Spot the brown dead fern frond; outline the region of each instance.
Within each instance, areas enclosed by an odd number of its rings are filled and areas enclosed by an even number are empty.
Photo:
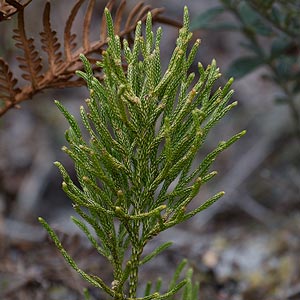
[[[66,25],[64,31],[64,43],[65,57],[67,62],[71,62],[72,60],[72,52],[76,47],[77,46],[75,41],[74,41],[76,38],[76,34],[72,34],[71,31],[73,23],[78,12],[81,6],[84,2],[86,0],[78,0],[72,9],[70,14],[67,20]]]
[[[81,86],[85,83],[75,76],[75,70],[82,69],[82,64],[79,58],[79,54],[82,53],[92,61],[101,60],[101,54],[107,45],[107,39],[104,13],[99,16],[100,30],[99,39],[94,41],[90,41],[90,36],[91,22],[94,11],[96,0],[77,0],[71,10],[64,27],[62,40],[59,40],[57,33],[52,27],[51,20],[51,6],[50,1],[46,2],[43,14],[43,28],[40,34],[41,40],[41,49],[37,49],[34,38],[27,38],[24,19],[25,13],[24,5],[17,6],[18,1],[12,0],[6,0],[6,2],[17,10],[18,14],[18,24],[13,37],[16,41],[16,47],[22,50],[23,55],[17,58],[20,64],[19,67],[22,71],[21,77],[28,83],[23,86],[17,86],[17,80],[2,57],[0,60],[0,116],[7,112],[10,108],[17,107],[17,104],[31,98],[37,93],[48,88],[60,88]],[[141,2],[137,3],[128,16],[125,16],[125,12],[126,0],[119,1],[109,0],[106,6],[110,11],[114,8],[115,35],[117,34],[122,38],[126,38],[130,41],[138,21],[140,20],[145,21],[147,13],[151,11],[154,21],[159,20],[164,23],[179,27],[181,24],[163,17],[162,18],[163,8],[153,8],[149,5],[145,5]],[[82,41],[79,41],[77,35],[72,31],[74,22],[84,3],[87,3],[83,23]],[[101,79],[101,69],[95,65],[94,70],[97,77]],[[43,51],[47,55],[41,55]]]
[[[5,108],[6,105],[10,105],[14,104],[15,98],[18,93],[20,93],[20,89],[15,87],[16,83],[17,83],[17,79],[13,77],[13,75],[7,63],[1,58],[0,59],[0,98],[2,101]],[[0,111],[1,109],[3,107],[0,107]]]
[[[24,73],[22,74],[22,78],[30,82],[34,90],[38,89],[41,82],[44,76],[39,73],[42,69],[42,60],[39,56],[39,52],[36,49],[33,38],[27,38],[25,30],[24,21],[24,10],[21,10],[18,14],[18,28],[14,30],[15,35],[13,37],[14,40],[16,40],[16,47],[23,51],[23,56],[18,56],[17,59],[20,63],[19,67]]]
[[[62,52],[60,51],[61,45],[58,40],[56,31],[52,29],[50,18],[50,4],[51,3],[47,2],[44,9],[43,16],[43,31],[40,33],[42,46],[42,50],[47,53],[48,63],[48,74],[46,74],[46,77],[53,76],[53,78],[59,69],[63,64],[62,56]]]
[[[23,4],[15,0],[0,0],[0,22],[11,18],[11,16],[24,9],[32,0],[29,0],[27,1]]]

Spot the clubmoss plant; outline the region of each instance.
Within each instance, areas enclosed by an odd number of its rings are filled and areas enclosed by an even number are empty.
[[[191,283],[191,269],[187,273],[186,279],[177,283],[182,267],[182,263],[178,268],[168,290],[161,292],[158,283],[153,293],[149,284],[143,297],[137,298],[137,292],[139,268],[171,245],[169,241],[161,245],[151,253],[145,256],[143,252],[145,245],[161,232],[191,218],[217,201],[225,192],[219,192],[192,211],[188,206],[198,193],[202,185],[212,179],[218,173],[209,170],[217,155],[238,140],[245,132],[238,133],[226,141],[222,141],[193,169],[193,163],[209,132],[219,120],[238,103],[227,104],[233,92],[230,88],[232,79],[223,87],[212,92],[213,87],[220,74],[214,60],[205,70],[199,62],[198,66],[199,78],[195,80],[196,75],[188,71],[194,60],[200,41],[196,41],[190,51],[187,50],[192,34],[189,30],[189,14],[185,7],[183,28],[179,32],[176,46],[166,71],[162,74],[160,58],[160,42],[162,35],[161,27],[154,34],[152,30],[151,14],[148,14],[144,36],[142,34],[141,21],[137,24],[133,46],[130,50],[127,40],[121,40],[114,32],[113,22],[109,10],[105,10],[109,40],[107,51],[102,53],[103,59],[97,64],[103,69],[104,77],[103,82],[99,82],[93,75],[92,69],[87,59],[82,55],[85,72],[78,71],[77,74],[87,82],[90,98],[86,100],[87,110],[82,106],[80,110],[83,124],[90,137],[87,142],[76,120],[59,102],[55,102],[70,124],[66,137],[70,147],[62,147],[74,162],[80,187],[75,185],[65,169],[59,162],[55,163],[63,177],[62,188],[72,201],[74,209],[83,219],[72,218],[73,222],[84,232],[99,254],[106,258],[113,268],[113,283],[106,283],[99,277],[85,272],[79,268],[63,247],[55,233],[43,218],[39,219],[68,263],[86,280],[94,286],[103,290],[113,299],[171,299],[185,285],[181,299],[195,299],[196,292]],[[127,63],[126,72],[122,66]]]

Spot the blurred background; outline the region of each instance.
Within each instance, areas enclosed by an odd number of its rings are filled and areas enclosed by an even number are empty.
[[[183,5],[188,5],[195,39],[200,38],[202,42],[196,59],[206,66],[215,58],[224,76],[219,80],[218,85],[224,85],[231,75],[237,77],[233,85],[235,91],[232,101],[238,100],[239,105],[227,115],[213,131],[199,154],[199,161],[221,141],[246,128],[247,134],[218,158],[213,167],[219,173],[213,182],[203,187],[195,202],[195,207],[218,191],[224,190],[227,194],[210,208],[189,221],[165,232],[152,243],[157,244],[164,240],[174,241],[173,246],[143,270],[140,275],[143,283],[160,276],[167,280],[170,272],[182,258],[187,257],[194,268],[194,278],[200,282],[200,299],[260,300],[275,299],[300,299],[300,200],[300,174],[299,95],[296,86],[300,87],[299,52],[299,24],[279,19],[278,24],[272,18],[279,10],[280,15],[299,16],[300,1],[285,1],[283,9],[281,1],[262,1],[266,7],[259,6],[259,1],[220,1],[216,0],[188,1],[145,1],[153,7],[165,7],[164,15],[178,21],[182,20]],[[61,177],[53,162],[60,160],[72,174],[72,162],[60,149],[65,144],[64,133],[67,128],[67,123],[54,104],[55,99],[60,100],[79,120],[79,107],[88,95],[85,87],[56,90],[47,90],[20,104],[22,109],[12,109],[0,118],[0,299],[83,299],[81,292],[85,284],[66,264],[49,241],[46,234],[37,221],[37,217],[41,216],[57,229],[66,246],[82,268],[99,273],[110,281],[110,271],[106,264],[92,251],[79,231],[70,221],[69,216],[73,214],[71,203],[61,190]],[[12,39],[12,31],[16,26],[16,15],[11,20],[0,22],[0,54],[18,75],[16,56],[20,54]],[[26,29],[29,37],[33,36],[37,39],[42,27],[41,15],[46,1],[35,0],[26,7]],[[53,26],[61,36],[60,29],[75,1],[64,1],[51,0]],[[174,27],[163,24],[162,52],[166,63],[175,45],[178,29]],[[73,32],[80,32],[81,21],[75,21]],[[102,11],[106,1],[98,0],[97,11]],[[128,1],[126,12],[130,12],[136,1]],[[95,34],[100,26],[96,23],[91,36]],[[92,297],[99,297],[96,291],[91,290]],[[292,33],[288,25],[296,30]],[[276,26],[284,23],[286,27]],[[84,8],[78,18],[84,14]]]

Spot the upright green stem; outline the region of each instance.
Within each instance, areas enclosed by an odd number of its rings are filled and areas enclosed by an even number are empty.
[[[140,222],[138,219],[134,224],[134,228],[133,233],[134,231],[135,235],[132,240],[132,248],[131,263],[132,267],[130,272],[129,293],[129,297],[132,298],[136,298],[136,294],[138,281],[138,271],[140,259],[141,253],[142,255],[143,248],[144,247],[140,246],[139,239],[139,230]]]

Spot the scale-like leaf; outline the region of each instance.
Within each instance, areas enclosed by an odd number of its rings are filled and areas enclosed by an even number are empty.
[[[102,17],[100,25],[100,37],[99,41],[105,41],[107,36],[106,33],[107,35],[106,28],[106,17],[105,19],[104,14],[103,12]],[[106,8],[111,11],[111,10],[114,5],[115,0],[109,0],[107,4],[106,3]]]

